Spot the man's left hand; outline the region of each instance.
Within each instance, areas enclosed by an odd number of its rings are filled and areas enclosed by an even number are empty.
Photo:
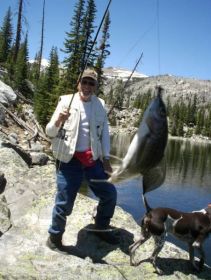
[[[103,163],[104,171],[110,176],[112,172],[113,171],[111,166],[110,161],[109,159],[103,159]]]

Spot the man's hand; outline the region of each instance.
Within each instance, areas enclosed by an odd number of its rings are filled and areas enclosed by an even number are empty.
[[[56,127],[59,127],[61,125],[69,118],[70,114],[71,113],[69,113],[67,108],[64,108],[59,114],[58,118],[55,123]]]
[[[104,171],[110,176],[112,172],[113,171],[111,166],[110,161],[109,159],[103,159],[103,163]]]

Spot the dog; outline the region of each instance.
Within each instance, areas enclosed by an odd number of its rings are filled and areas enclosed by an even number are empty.
[[[211,232],[211,204],[208,204],[208,207],[199,211],[195,211],[190,213],[186,213],[178,211],[174,209],[168,208],[158,208],[152,209],[149,205],[144,195],[143,196],[143,201],[146,209],[146,213],[143,218],[141,224],[141,235],[140,239],[135,242],[129,247],[130,259],[130,264],[134,266],[139,264],[134,261],[135,253],[138,247],[146,241],[152,236],[155,242],[155,248],[150,258],[148,259],[152,264],[158,274],[163,274],[163,271],[157,267],[156,262],[158,255],[162,249],[164,245],[166,237],[168,233],[172,234],[179,239],[183,241],[187,242],[189,250],[189,255],[191,266],[194,269],[199,273],[203,268],[205,260],[205,254],[202,245],[204,240],[208,237]],[[194,249],[198,250],[200,258],[198,265],[194,260]]]

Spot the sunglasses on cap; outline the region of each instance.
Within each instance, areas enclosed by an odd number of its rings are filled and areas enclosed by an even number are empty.
[[[94,81],[82,79],[81,84],[84,85],[95,86],[95,82]]]

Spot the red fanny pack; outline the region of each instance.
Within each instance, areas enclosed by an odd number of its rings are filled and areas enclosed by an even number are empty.
[[[91,149],[88,149],[88,150],[81,152],[77,152],[77,150],[74,154],[74,157],[78,159],[84,166],[89,167],[93,166],[95,164],[95,160],[94,162]]]

